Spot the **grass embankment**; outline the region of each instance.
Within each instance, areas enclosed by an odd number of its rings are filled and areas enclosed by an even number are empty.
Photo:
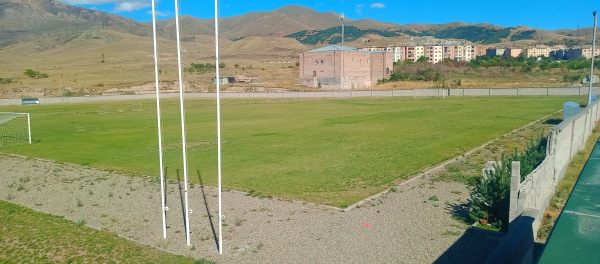
[[[225,100],[222,107],[223,151],[223,181],[226,188],[247,191],[257,195],[296,199],[343,207],[398,183],[435,164],[459,155],[468,150],[560,109],[565,101],[584,98],[574,97],[522,97],[462,98],[457,97],[444,99],[380,98],[304,100]],[[144,111],[132,111],[135,102],[104,102],[77,104],[0,107],[0,111],[31,112],[34,144],[10,147],[3,151],[136,174],[159,175],[156,126],[156,115],[152,101],[143,101]],[[216,133],[215,106],[213,100],[188,100],[186,104],[188,163],[191,181],[197,180],[199,171],[205,183],[216,184]],[[182,177],[182,155],[178,102],[168,99],[163,105],[165,164],[168,178]],[[108,113],[98,114],[105,105]]]
[[[107,231],[96,230],[85,226],[83,222],[73,222],[60,217],[39,212],[0,200],[0,263],[188,263],[214,263],[206,260],[194,260],[187,257],[170,254],[155,248],[138,244]]]
[[[574,187],[597,141],[600,137],[600,131],[598,128],[599,123],[597,123],[593,132],[587,140],[583,151],[581,151],[574,156],[567,169],[563,178],[559,183],[556,188],[555,194],[552,198],[548,207],[545,211],[541,226],[538,231],[538,235],[537,239],[541,241],[546,241],[554,225]]]

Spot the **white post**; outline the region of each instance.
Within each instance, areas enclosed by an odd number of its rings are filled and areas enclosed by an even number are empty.
[[[162,227],[163,231],[163,237],[165,240],[167,236],[166,231],[167,230],[166,219],[165,190],[165,186],[164,184],[165,180],[163,160],[162,132],[161,109],[160,103],[159,80],[158,53],[157,44],[156,19],[155,0],[152,0],[152,8],[153,30],[154,57],[155,69],[156,104],[157,112],[158,143],[159,149],[159,162],[160,174],[161,196]]]
[[[175,0],[176,26],[177,48],[178,67],[179,85],[180,108],[181,118],[182,149],[183,163],[184,185],[184,200],[185,206],[184,211],[185,219],[186,239],[187,245],[191,244],[190,240],[189,215],[188,192],[188,182],[187,159],[186,141],[185,122],[184,102],[183,89],[182,67],[181,56],[180,31],[179,18],[179,11],[178,0]]]
[[[217,125],[218,141],[217,139],[218,147],[218,201],[219,223],[219,236],[218,240],[219,254],[222,254],[223,250],[222,229],[222,184],[221,177],[222,173],[221,150],[221,124],[220,101],[220,82],[221,81],[217,81]],[[218,0],[215,0],[215,37],[216,71],[216,76],[217,80],[221,79],[220,78],[219,59],[219,41],[218,18]]]
[[[594,22],[593,38],[592,51],[591,66],[589,80],[589,84],[588,101],[588,105],[590,105],[592,100],[592,93],[593,77],[592,79],[594,66],[595,52],[595,48],[596,32],[597,12],[593,10]]]
[[[28,138],[29,144],[32,144],[31,130],[31,126],[30,115],[31,114],[27,113],[28,130]]]

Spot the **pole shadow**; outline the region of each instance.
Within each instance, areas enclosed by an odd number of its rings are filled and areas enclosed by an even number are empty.
[[[167,187],[168,187],[167,181],[168,171],[168,167],[165,167],[164,170],[164,180],[161,184],[163,188],[162,190],[164,190],[164,204],[166,207],[164,210],[166,229],[170,228],[170,226],[168,224],[168,214],[167,197],[168,191]]]
[[[207,199],[201,174],[199,170],[197,170],[197,175],[199,180],[201,193],[202,193],[202,196],[210,225],[213,236],[214,242],[215,240],[217,250],[219,250],[219,243],[218,239],[213,220],[213,216],[211,214]]]
[[[184,236],[187,240],[187,235],[186,235],[188,231],[187,229],[186,222],[187,221],[186,216],[185,209],[186,211],[185,204],[183,190],[186,187],[182,185],[180,174],[180,170],[178,169],[177,168],[176,173],[178,183],[178,187],[180,196],[180,202],[182,210],[181,209],[183,222],[184,230]]]

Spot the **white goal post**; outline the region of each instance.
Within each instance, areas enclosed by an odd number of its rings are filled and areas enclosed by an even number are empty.
[[[25,143],[32,144],[31,133],[31,127],[30,114],[28,113],[4,112],[0,112],[0,147]]]

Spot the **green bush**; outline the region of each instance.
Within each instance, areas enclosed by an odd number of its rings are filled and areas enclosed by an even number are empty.
[[[494,171],[489,175],[479,178],[471,195],[471,209],[469,213],[471,220],[476,221],[480,219],[486,218],[489,223],[504,230],[508,229],[508,219],[510,196],[510,185],[512,166],[512,161],[520,161],[520,166],[521,182],[534,170],[542,163],[546,156],[546,149],[547,139],[541,135],[537,138],[533,138],[528,142],[526,150],[522,153],[515,151],[513,155],[508,155],[504,153],[500,162],[496,162],[494,166]]]
[[[49,76],[48,74],[37,71],[35,71],[31,69],[26,69],[24,72],[25,75],[31,78],[48,78]]]
[[[12,78],[0,78],[0,84],[7,84],[12,83]]]
[[[482,219],[487,219],[489,223],[502,229],[506,230],[508,226],[508,217],[510,197],[510,178],[512,157],[503,154],[501,163],[494,164],[494,171],[488,175],[480,178],[477,182],[474,190],[471,196],[471,209],[469,213],[470,218],[475,221]]]

